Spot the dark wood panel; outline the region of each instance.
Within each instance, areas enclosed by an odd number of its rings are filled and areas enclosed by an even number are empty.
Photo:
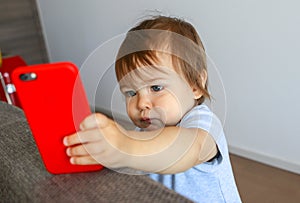
[[[0,14],[1,18],[0,19],[0,23],[4,23],[8,21],[22,21],[23,18],[32,18],[34,14],[33,14],[31,6],[32,6],[31,3],[33,2],[26,0],[0,0]]]
[[[47,53],[39,18],[36,3],[34,0],[0,0],[0,47],[1,51],[5,54],[14,55],[20,55],[25,60],[27,64],[32,64],[47,63],[48,61]]]

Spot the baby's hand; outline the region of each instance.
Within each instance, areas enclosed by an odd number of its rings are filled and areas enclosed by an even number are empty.
[[[124,135],[125,130],[119,126],[112,120],[106,117],[105,115],[97,113],[89,116],[81,123],[80,127],[81,131],[78,132],[69,136],[66,136],[63,141],[64,145],[68,147],[66,151],[67,155],[70,157],[70,161],[72,164],[83,165],[100,164],[110,168],[124,167],[124,157],[122,157],[123,153],[119,150],[123,142],[126,138],[125,133]]]

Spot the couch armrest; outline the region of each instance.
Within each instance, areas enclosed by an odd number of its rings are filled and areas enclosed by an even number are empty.
[[[78,202],[190,202],[190,201],[145,176],[131,175],[122,174],[106,169],[96,172],[56,175],[49,174],[44,167],[22,110],[3,102],[0,102],[0,176],[0,199],[4,202]]]

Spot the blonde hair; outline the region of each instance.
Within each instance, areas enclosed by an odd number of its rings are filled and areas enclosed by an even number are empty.
[[[171,55],[174,70],[186,80],[191,87],[196,87],[200,89],[203,95],[202,97],[197,100],[198,104],[204,103],[205,98],[211,99],[207,86],[207,79],[204,84],[202,73],[207,74],[207,69],[205,51],[204,47],[198,34],[194,27],[189,23],[183,20],[177,18],[162,16],[155,16],[151,18],[143,21],[141,23],[129,30],[119,50],[115,66],[115,70],[118,82],[129,72],[136,69],[140,66],[153,66],[158,62],[157,53],[166,51],[163,50],[172,50],[167,52]],[[167,31],[168,35],[171,33],[184,38],[184,42],[179,42],[172,37],[172,38],[160,35],[152,31]],[[180,54],[173,54],[179,50],[180,50]],[[179,43],[182,48],[177,48]],[[187,51],[187,49],[191,49],[193,51]],[[162,50],[161,47],[165,47]]]

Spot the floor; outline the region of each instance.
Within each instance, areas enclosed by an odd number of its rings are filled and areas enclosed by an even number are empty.
[[[234,173],[236,181],[243,203],[300,203],[300,175],[279,169],[265,165],[260,163],[231,154],[231,160]]]

